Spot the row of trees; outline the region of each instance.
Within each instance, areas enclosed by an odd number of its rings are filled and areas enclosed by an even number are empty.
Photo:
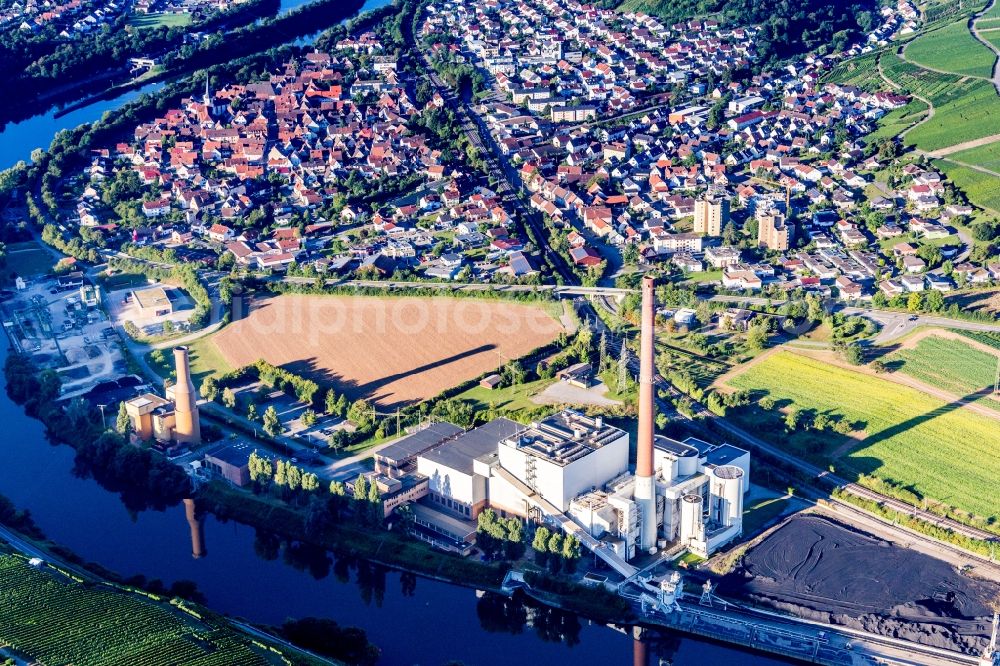
[[[255,485],[255,490],[262,491],[274,488],[285,500],[302,497],[300,490],[304,493],[312,493],[320,488],[319,480],[316,474],[305,471],[291,462],[280,459],[271,460],[270,458],[259,455],[255,449],[249,457],[248,465],[251,480]]]
[[[538,526],[535,531],[532,543],[532,548],[535,553],[536,564],[547,566],[554,575],[564,568],[568,572],[573,572],[582,553],[580,541],[573,535],[564,535],[558,531],[553,531],[544,526]]]
[[[505,559],[512,560],[519,558],[524,552],[524,526],[521,520],[512,517],[508,518],[499,516],[491,509],[486,509],[479,514],[477,521],[477,544],[490,559],[501,556]]]

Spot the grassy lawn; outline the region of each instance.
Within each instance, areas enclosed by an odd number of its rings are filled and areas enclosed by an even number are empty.
[[[558,380],[551,378],[530,382],[512,387],[493,389],[486,389],[478,385],[456,396],[457,399],[475,402],[474,409],[478,411],[488,409],[492,402],[498,410],[512,412],[528,409],[534,409],[539,406],[530,399]]]
[[[55,264],[52,254],[35,241],[27,242],[11,243],[7,245],[7,251],[6,262],[3,270],[7,274],[13,273],[23,277],[32,277],[47,274]]]
[[[141,29],[163,27],[169,28],[174,27],[182,27],[190,25],[192,21],[191,15],[186,13],[180,14],[156,13],[150,14],[137,14],[130,17],[128,21],[129,26]]]
[[[804,452],[817,461],[834,462],[838,472],[852,474],[865,473],[910,486],[916,492],[985,517],[1000,515],[995,501],[996,479],[1000,477],[1000,461],[995,454],[996,424],[992,420],[956,406],[951,406],[918,391],[797,354],[782,351],[747,369],[728,383],[733,387],[771,396],[779,407],[794,406],[851,422],[861,441],[849,449],[843,446],[849,439],[829,433],[786,432],[776,411],[764,412],[756,406],[731,412],[735,422],[796,453]]]
[[[691,273],[687,274],[685,281],[695,283],[716,282],[721,281],[723,272],[720,268],[719,269],[711,270]]]
[[[941,171],[964,193],[971,203],[979,207],[993,211],[1000,211],[1000,188],[996,187],[996,177],[955,163],[947,159],[939,159],[932,162],[933,166]]]
[[[1000,99],[990,81],[933,72],[904,61],[892,53],[883,53],[881,60],[883,69],[888,77],[902,86],[907,92],[917,94],[929,99],[935,107],[935,117],[906,134],[905,142],[909,145],[915,145],[924,150],[934,150],[990,135],[1000,133]]]
[[[234,370],[225,360],[210,336],[195,340],[188,344],[192,378],[197,388],[205,377],[212,375],[218,375]],[[163,352],[163,362],[157,362],[155,351],[146,354],[146,360],[154,371],[162,377],[167,378],[173,376],[173,358],[170,350],[166,348]]]
[[[136,273],[117,273],[117,274],[102,277],[101,284],[106,291],[115,291],[128,288],[140,287],[149,284],[149,281],[144,275]]]
[[[909,60],[917,64],[933,69],[941,70],[964,76],[991,77],[995,56],[989,49],[974,38],[968,27],[967,18],[962,19],[937,30],[924,34],[906,47],[906,55]]]
[[[898,351],[882,359],[888,367],[923,382],[962,397],[993,386],[997,364],[997,357],[958,340],[931,336],[920,340],[915,348]],[[1000,411],[1000,403],[987,395],[979,398],[982,403]]]
[[[281,663],[277,654],[263,653],[248,640],[221,623],[203,621],[182,612],[168,601],[123,590],[106,584],[77,582],[47,567],[35,568],[17,555],[0,555],[0,603],[5,611],[0,616],[0,644],[48,664],[71,663],[82,666],[117,663],[145,664],[156,666],[183,663],[198,663],[206,666],[239,663],[251,666]]]

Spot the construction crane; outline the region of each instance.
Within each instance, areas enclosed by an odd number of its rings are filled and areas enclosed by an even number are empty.
[[[790,200],[791,194],[791,184],[787,182],[783,184],[778,181],[758,176],[754,176],[750,179],[765,184],[773,186],[779,189],[784,188],[785,190],[785,205],[786,203],[785,212],[786,216],[791,216]]]

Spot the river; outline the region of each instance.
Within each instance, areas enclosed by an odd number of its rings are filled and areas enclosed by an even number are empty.
[[[634,647],[630,636],[568,613],[529,607],[491,595],[362,562],[337,561],[324,551],[282,543],[247,526],[206,516],[202,530],[206,556],[192,558],[191,531],[182,506],[130,514],[116,495],[73,473],[74,452],[69,447],[49,445],[41,423],[26,416],[7,396],[5,382],[0,375],[0,419],[6,431],[0,443],[0,491],[20,508],[29,509],[39,527],[52,539],[89,560],[127,576],[140,574],[170,584],[179,580],[193,580],[211,608],[258,623],[279,623],[287,617],[319,616],[363,628],[383,653],[381,664],[443,664],[452,659],[481,666],[571,662],[576,666],[617,664],[631,661]],[[665,633],[651,640],[650,653],[671,660],[674,666],[726,663],[735,666],[769,666],[788,662],[686,637]],[[8,354],[5,345],[0,345],[0,366]]]

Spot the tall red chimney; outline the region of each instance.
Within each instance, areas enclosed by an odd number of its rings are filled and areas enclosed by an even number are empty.
[[[654,337],[655,307],[654,279],[648,276],[643,278],[642,283],[640,348],[639,358],[640,362],[639,387],[637,459],[636,476],[653,476],[653,446],[655,411],[654,395],[655,383]]]
[[[655,362],[654,357],[655,327],[655,281],[651,276],[645,276],[642,281],[639,391],[636,475],[634,497],[639,508],[641,525],[640,544],[644,551],[654,547],[656,542],[655,489],[653,477],[653,451],[655,408]]]

